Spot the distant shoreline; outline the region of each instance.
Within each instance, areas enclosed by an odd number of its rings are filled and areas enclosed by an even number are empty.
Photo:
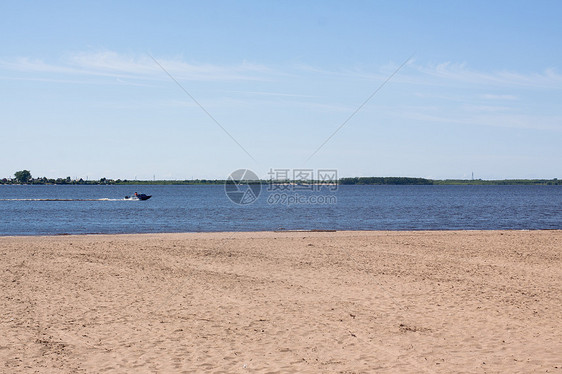
[[[443,180],[419,178],[401,177],[352,177],[350,178],[340,178],[337,183],[339,185],[562,185],[562,179],[515,179],[493,180],[471,179],[467,180],[461,179],[447,179]],[[185,180],[125,180],[118,179],[84,180],[82,179],[76,180],[57,178],[58,179],[39,178],[33,179],[31,182],[22,184],[5,178],[0,180],[0,185],[223,185],[226,183],[233,183],[226,180],[209,180],[205,179]],[[292,180],[282,181],[260,180],[258,181],[248,181],[248,183],[275,184],[316,185],[325,185],[328,183],[321,181],[305,181]],[[331,182],[332,186],[336,183]]]

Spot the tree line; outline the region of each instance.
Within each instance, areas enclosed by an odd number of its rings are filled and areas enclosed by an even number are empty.
[[[66,185],[145,185],[149,184],[162,185],[175,185],[180,184],[191,185],[195,184],[202,185],[223,184],[227,182],[226,180],[215,180],[207,179],[185,180],[138,180],[116,179],[103,178],[96,180],[72,179],[71,177],[61,178],[48,178],[44,177],[34,178],[29,170],[22,170],[14,173],[14,178],[6,178],[0,179],[0,184],[12,184],[45,185],[49,184]]]
[[[339,184],[344,185],[430,185],[434,184],[432,180],[422,178],[404,177],[354,177],[350,178],[342,178],[339,180]]]
[[[483,180],[479,179],[473,180],[435,180],[422,178],[406,177],[347,177],[338,179],[337,184],[342,185],[562,185],[562,180],[555,179],[521,179],[499,180]],[[156,185],[213,185],[229,183],[235,183],[231,180],[213,180],[207,179],[185,180],[155,180],[157,181],[143,180],[109,179],[104,177],[98,180],[94,180],[72,179],[71,177],[61,178],[33,178],[29,170],[22,170],[14,173],[14,178],[4,178],[0,180],[0,184],[26,184],[43,185],[47,184],[68,185],[145,185],[149,184]],[[264,184],[271,183],[270,179],[250,182]],[[303,181],[293,181],[287,180],[286,183],[298,183]]]
[[[14,173],[14,178],[8,179],[9,178],[4,178],[0,180],[0,184],[31,184],[35,185],[54,184],[68,184],[72,185],[79,184],[97,185],[104,184],[116,184],[124,181],[104,178],[98,180],[94,180],[72,179],[71,177],[61,178],[48,178],[44,177],[34,178],[29,170],[22,170]]]

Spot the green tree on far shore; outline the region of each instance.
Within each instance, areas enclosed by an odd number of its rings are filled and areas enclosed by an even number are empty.
[[[31,182],[32,180],[32,176],[29,170],[24,170],[20,171],[16,171],[14,175],[17,182],[21,184],[26,184]]]

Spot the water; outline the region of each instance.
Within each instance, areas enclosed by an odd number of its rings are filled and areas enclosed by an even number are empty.
[[[258,200],[248,205],[236,205],[228,199],[222,186],[48,186],[0,186],[0,235],[51,235],[60,234],[237,231],[330,229],[341,230],[389,230],[562,229],[562,187],[558,186],[339,186],[337,191],[304,192],[285,191],[289,197],[297,193],[304,201],[312,196],[325,198],[325,204],[287,204],[294,201],[276,199],[277,195],[263,188]],[[153,196],[149,201],[129,201],[122,199],[126,195],[131,195],[136,190]],[[328,198],[338,199],[335,203]]]

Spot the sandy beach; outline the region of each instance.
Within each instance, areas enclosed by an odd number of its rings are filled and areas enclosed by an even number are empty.
[[[281,232],[66,236],[46,237],[0,237],[0,372],[5,373],[180,373],[546,373],[562,373],[562,231],[436,231],[432,232]]]

